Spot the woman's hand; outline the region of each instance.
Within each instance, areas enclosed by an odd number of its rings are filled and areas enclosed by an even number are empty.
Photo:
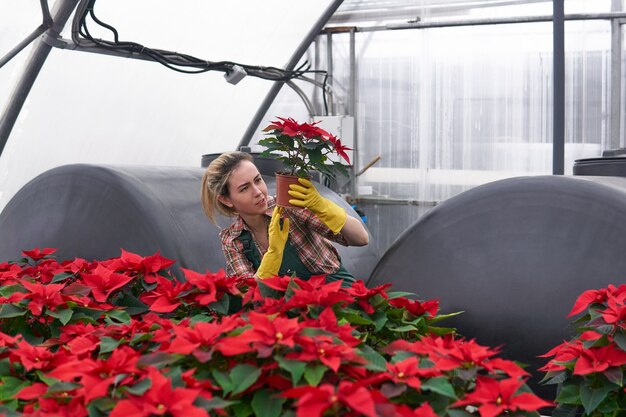
[[[276,206],[273,212],[268,230],[268,237],[269,243],[267,252],[265,254],[257,271],[256,276],[262,279],[277,275],[281,265],[285,246],[288,238],[289,230],[289,218],[280,219],[284,208]]]
[[[307,208],[317,215],[318,218],[336,234],[342,230],[346,222],[347,215],[344,209],[331,201],[321,196],[311,182],[303,178],[298,178],[299,184],[291,184],[289,193],[295,199],[290,199],[289,203],[295,206],[303,208]]]

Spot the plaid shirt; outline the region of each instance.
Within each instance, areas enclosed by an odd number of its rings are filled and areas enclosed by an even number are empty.
[[[303,264],[314,274],[333,274],[340,268],[340,259],[337,251],[330,241],[347,246],[347,242],[341,234],[334,234],[317,216],[307,209],[298,209],[286,208],[282,214],[290,219],[289,241],[295,248]],[[222,249],[227,263],[226,271],[229,276],[241,276],[250,277],[254,275],[256,271],[243,252],[243,245],[238,239],[243,229],[250,230],[239,215],[231,226],[220,231],[219,235],[221,240]],[[268,200],[268,208],[265,215],[271,218],[272,213],[275,206],[275,198],[270,196]]]

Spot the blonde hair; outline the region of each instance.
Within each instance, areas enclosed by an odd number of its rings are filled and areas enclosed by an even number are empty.
[[[252,156],[248,153],[237,151],[223,153],[209,164],[205,171],[202,179],[201,200],[205,214],[210,219],[213,224],[216,224],[215,211],[230,217],[236,214],[235,210],[219,201],[218,196],[229,196],[228,181],[235,168],[243,161],[248,161],[253,162]]]

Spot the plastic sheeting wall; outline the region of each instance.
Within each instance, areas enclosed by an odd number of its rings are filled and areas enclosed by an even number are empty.
[[[383,159],[358,179],[357,189],[360,207],[366,211],[370,229],[384,251],[403,230],[437,203],[478,185],[500,179],[524,175],[550,174],[552,170],[552,23],[526,23],[517,24],[367,32],[356,33],[356,113],[359,169],[379,154]],[[571,175],[574,159],[600,156],[602,150],[612,147],[607,116],[610,104],[610,23],[606,21],[569,21],[565,23],[566,55],[566,86],[565,171]],[[337,94],[335,112],[344,115],[349,87],[349,34],[332,34],[333,86]],[[549,15],[552,11],[551,2],[511,7],[475,9],[463,18],[491,18],[534,15]],[[588,2],[566,1],[566,13],[611,12],[612,4],[607,1]],[[303,112],[303,106],[291,92],[285,91],[275,106],[284,113],[291,99],[293,112]],[[327,36],[319,36],[318,41],[320,67],[326,68]],[[423,22],[429,22],[428,15],[422,17]]]
[[[50,168],[68,163],[88,163],[199,166],[202,154],[234,149],[273,82],[247,76],[236,85],[227,84],[220,71],[193,75],[180,74],[155,63],[72,51],[53,49],[32,90],[0,159],[0,210],[27,181]],[[272,0],[268,1],[240,0],[224,2],[153,0],[100,0],[95,4],[96,15],[119,30],[121,40],[134,41],[153,48],[168,48],[212,61],[230,60],[255,65],[283,67],[331,1],[308,0],[304,1]],[[41,23],[39,1],[30,0],[32,13],[13,12],[24,7],[25,0],[0,0],[0,33],[23,33],[23,35],[8,37],[0,36],[0,56],[4,54]],[[0,112],[4,107],[11,87],[3,81],[0,99]],[[8,71],[21,71],[19,67],[0,68],[0,78],[6,78]],[[30,52],[30,46],[17,57],[21,59]],[[96,36],[112,36],[96,30]],[[70,37],[67,26],[63,37]]]

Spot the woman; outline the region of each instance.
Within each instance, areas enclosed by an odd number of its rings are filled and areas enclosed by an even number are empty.
[[[346,214],[345,210],[329,200],[322,197],[308,180],[300,179],[300,185],[291,185],[289,194],[294,198],[289,202],[302,208],[287,208],[277,207],[273,197],[268,195],[267,187],[250,154],[242,152],[226,152],[215,159],[206,169],[202,182],[202,202],[206,215],[216,225],[215,211],[235,218],[234,222],[220,232],[221,244],[227,263],[226,272],[230,275],[265,278],[277,275],[294,275],[305,280],[314,275],[326,274],[328,281],[342,279],[346,282],[353,282],[354,278],[343,266],[337,251],[329,241],[345,245],[362,246],[368,244],[369,235],[360,221]]]

